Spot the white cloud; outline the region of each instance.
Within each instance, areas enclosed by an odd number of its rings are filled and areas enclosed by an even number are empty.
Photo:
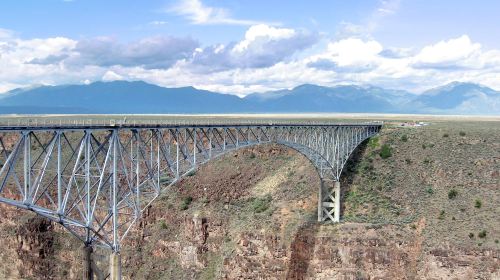
[[[478,43],[472,43],[470,39],[466,34],[461,37],[439,42],[429,46],[424,47],[414,58],[414,64],[416,67],[433,68],[465,67],[471,67],[480,66],[477,61],[471,61],[468,59],[472,58],[477,59],[481,54],[481,45]]]
[[[149,25],[158,26],[166,25],[168,23],[165,21],[155,20],[157,21],[153,21],[149,22]]]
[[[124,78],[124,77],[111,70],[109,70],[102,76],[102,80],[105,81],[110,81],[123,80]]]
[[[201,49],[194,53],[194,56],[192,61],[193,65],[201,67],[203,71],[221,71],[233,68],[257,68],[268,67],[289,58],[297,52],[310,47],[318,41],[319,35],[307,31],[284,28],[277,28],[262,24],[252,26],[246,31],[244,39],[238,42],[227,45],[220,44]]]
[[[358,23],[354,23],[345,21],[341,21],[336,34],[337,38],[347,38],[354,37],[368,39],[372,39],[372,33],[378,29],[379,29],[384,19],[394,14],[398,11],[400,4],[400,0],[379,0],[377,7],[362,21]]]
[[[196,24],[217,24],[240,25],[250,25],[259,24],[259,22],[251,20],[237,19],[233,18],[228,10],[223,8],[215,7],[210,7],[205,5],[199,0],[180,0],[175,6],[171,7],[168,11],[186,17],[191,23]]]
[[[322,71],[326,71],[337,74],[336,78],[352,83],[363,83],[416,91],[420,91],[454,81],[464,81],[480,83],[500,90],[500,83],[497,79],[500,72],[500,50],[482,50],[480,44],[471,41],[468,36],[461,36],[426,46],[419,50],[404,48],[385,48],[378,42],[374,40],[364,40],[357,38],[342,39],[328,44],[328,48],[322,53],[314,55],[304,60],[308,66]]]
[[[326,53],[310,58],[309,65],[318,69],[331,70],[339,72],[360,72],[369,71],[377,67],[380,62],[379,52],[380,54],[383,49],[382,45],[376,41],[372,40],[366,42],[357,38],[349,38],[334,42],[328,44]]]
[[[305,83],[333,86],[339,84],[366,84],[417,91],[455,81],[473,82],[500,89],[500,50],[486,50],[466,36],[444,40],[419,49],[405,49],[388,47],[373,39],[348,38],[332,41],[326,44],[316,44],[320,36],[304,30],[257,25],[249,28],[240,41],[218,44],[203,48],[193,39],[166,37],[152,37],[129,43],[121,43],[112,38],[98,38],[79,40],[61,37],[23,40],[13,34],[0,39],[0,93],[16,87],[44,84],[57,84],[80,83],[84,81],[140,80],[168,87],[191,86],[227,93],[243,95],[253,92],[289,88]]]
[[[359,63],[369,62],[375,59],[376,57],[383,49],[382,45],[376,41],[369,41],[365,42],[359,39],[347,39],[336,42],[328,44],[328,51],[331,56],[338,62],[340,66],[347,65],[351,65]]]
[[[167,68],[176,63],[176,61],[190,57],[197,46],[198,42],[190,38],[180,38],[168,36],[157,36],[144,38],[138,41],[126,44],[123,44],[112,38],[106,37],[95,38],[82,40],[78,42],[73,50],[73,55],[66,60],[68,64],[79,65],[96,65],[105,67],[118,65],[131,67],[138,66],[151,69],[154,68]]]
[[[67,38],[59,37],[53,38],[24,40],[19,38],[12,37],[0,39],[0,87],[2,91],[20,86],[26,86],[38,84],[58,84],[66,79],[63,77],[78,76],[82,70],[88,70],[89,68],[80,69],[80,71],[69,71],[62,65],[55,63],[50,65],[32,64],[30,61],[47,59],[51,57],[61,56],[76,45],[76,41]],[[90,71],[85,74],[90,76]]]
[[[0,39],[4,39],[9,38],[13,36],[13,32],[11,30],[0,28]]]
[[[296,31],[292,29],[282,28],[277,28],[262,24],[258,24],[250,27],[245,34],[245,40],[241,41],[233,48],[233,52],[242,53],[248,50],[250,45],[255,45],[256,42],[263,41],[265,42],[282,40],[291,38],[296,35]]]

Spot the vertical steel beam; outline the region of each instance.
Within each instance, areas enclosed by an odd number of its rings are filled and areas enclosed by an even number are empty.
[[[91,233],[90,229],[92,220],[91,217],[91,192],[90,169],[90,131],[86,129],[85,134],[85,170],[86,192],[86,206],[87,214],[86,233],[87,231],[86,242],[90,244]]]
[[[227,150],[226,149],[226,140],[227,128],[223,128],[223,151]]]
[[[161,166],[160,153],[160,139],[161,135],[158,130],[155,130],[156,137],[157,141],[156,153],[157,157],[157,170],[156,183],[157,187],[156,194],[159,195],[161,190],[160,181]]]
[[[209,128],[208,130],[210,131],[208,131],[209,137],[209,158],[212,158],[212,142],[213,132],[213,128]]]
[[[196,162],[197,146],[197,133],[196,128],[193,128],[193,168],[196,168]]]
[[[176,179],[178,179],[180,175],[179,164],[179,152],[180,154],[179,145],[179,136],[178,129],[175,130],[176,136],[175,138],[176,142]]]
[[[62,153],[61,140],[61,131],[58,130],[57,133],[57,185],[57,213],[60,218],[63,213],[61,212],[62,208],[62,187],[63,189],[62,182],[62,173],[61,164],[62,158],[61,151]]]
[[[135,140],[136,154],[135,156],[136,158],[135,174],[136,184],[136,205],[137,203],[136,210],[137,211],[136,215],[140,215],[139,211],[141,211],[140,194],[140,159],[139,161],[140,155],[140,148],[139,137],[137,134],[139,133],[136,129],[133,133],[132,144],[133,144]]]
[[[24,190],[23,203],[27,203],[29,199],[29,190],[31,183],[31,131],[26,131],[28,132],[23,132],[24,146]]]
[[[112,177],[112,215],[113,249],[114,253],[119,251],[118,228],[118,209],[117,211],[118,181],[117,167],[118,161],[118,139],[117,130],[115,129],[112,133],[113,157],[112,169],[113,173]]]

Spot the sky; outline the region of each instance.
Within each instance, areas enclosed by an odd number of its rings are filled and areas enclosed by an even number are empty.
[[[168,1],[94,0],[20,0],[0,2],[0,93],[16,88],[42,85],[83,84],[99,81],[128,80],[140,80],[166,87],[193,86],[197,88],[242,96],[255,92],[262,92],[294,87],[306,83],[328,86],[343,84],[370,85],[419,92],[454,81],[479,83],[500,90],[500,1],[492,0],[475,1],[459,0],[371,0],[349,1],[338,0],[296,1],[261,0],[174,0]]]

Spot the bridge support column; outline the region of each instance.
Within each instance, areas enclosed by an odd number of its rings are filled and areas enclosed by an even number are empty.
[[[82,248],[82,252],[83,258],[82,257],[83,264],[82,262],[83,268],[83,272],[82,270],[83,276],[83,280],[92,280],[93,278],[92,265],[92,261],[91,257],[93,248],[89,245],[85,244]]]
[[[318,198],[318,222],[331,222],[336,223],[340,222],[340,182],[337,181],[321,179]]]
[[[339,181],[335,181],[334,184],[334,200],[335,198],[334,205],[335,203],[334,221],[332,221],[337,223],[340,222],[340,183]]]
[[[319,188],[318,197],[318,222],[322,222],[323,220],[323,196],[324,182],[325,181],[321,180]]]
[[[115,252],[112,252],[110,256],[110,280],[121,280],[121,257],[119,253]]]

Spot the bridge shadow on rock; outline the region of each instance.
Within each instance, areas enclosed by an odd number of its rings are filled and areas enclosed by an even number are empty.
[[[357,173],[358,166],[361,162],[366,150],[368,145],[369,139],[367,139],[360,144],[359,144],[357,148],[353,151],[345,165],[340,177],[341,189],[341,209],[340,218],[344,217],[345,206],[345,202],[346,194],[350,192],[355,177]]]
[[[318,231],[318,226],[319,226],[316,222],[312,221],[306,224],[305,224],[298,229],[295,235],[290,247],[291,253],[290,261],[287,274],[285,279],[292,279],[296,280],[305,279],[307,275],[308,270],[310,261],[314,258],[314,251],[316,240],[316,235]]]

